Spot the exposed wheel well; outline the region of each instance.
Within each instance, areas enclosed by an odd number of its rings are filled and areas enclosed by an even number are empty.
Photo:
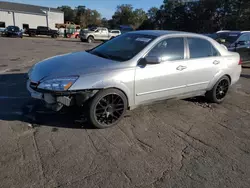
[[[128,96],[127,95],[122,89],[114,87],[110,87],[108,88],[103,88],[103,90],[110,89],[116,89],[122,92],[125,96],[127,100],[128,105],[127,108],[128,109],[130,105],[129,104]]]
[[[224,75],[227,76],[229,79],[231,84],[231,78],[228,74]]]
[[[90,37],[94,38],[94,36],[92,35],[90,35],[86,38],[90,38]]]

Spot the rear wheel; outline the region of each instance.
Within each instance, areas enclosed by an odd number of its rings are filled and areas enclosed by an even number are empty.
[[[57,34],[54,34],[50,37],[54,38],[57,38]]]
[[[98,128],[107,128],[116,125],[123,117],[127,109],[128,104],[127,99],[123,92],[119,90],[115,89],[106,89],[108,90],[103,90],[97,93],[94,97],[90,102],[89,115],[89,120],[91,124]]]
[[[227,93],[229,89],[230,84],[230,80],[227,76],[223,76],[214,86],[211,90],[206,93],[206,98],[210,101],[212,102],[219,103],[223,102]]]
[[[93,43],[94,42],[94,38],[91,36],[90,35],[87,39],[88,44],[89,43]]]

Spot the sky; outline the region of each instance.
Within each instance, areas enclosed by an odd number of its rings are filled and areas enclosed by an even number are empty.
[[[116,9],[117,5],[124,4],[132,4],[134,8],[142,8],[146,11],[152,7],[160,7],[160,6],[163,2],[163,0],[3,0],[6,1],[20,3],[28,4],[37,5],[56,8],[56,7],[60,6],[65,5],[71,6],[73,8],[79,5],[83,5],[91,9],[95,9],[99,12],[101,13],[102,17],[106,17],[107,19],[111,18]]]

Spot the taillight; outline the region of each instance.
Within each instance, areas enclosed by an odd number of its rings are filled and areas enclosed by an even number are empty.
[[[238,65],[242,65],[242,59],[240,58]]]

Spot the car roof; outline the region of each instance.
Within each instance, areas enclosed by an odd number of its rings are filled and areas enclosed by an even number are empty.
[[[182,31],[178,31],[164,30],[141,30],[137,31],[133,31],[129,33],[143,34],[146,35],[151,35],[159,37],[160,36],[171,34],[194,34],[196,33],[191,33]]]
[[[241,34],[246,33],[250,33],[250,31],[241,31],[227,30],[222,30],[215,33],[236,33]]]

